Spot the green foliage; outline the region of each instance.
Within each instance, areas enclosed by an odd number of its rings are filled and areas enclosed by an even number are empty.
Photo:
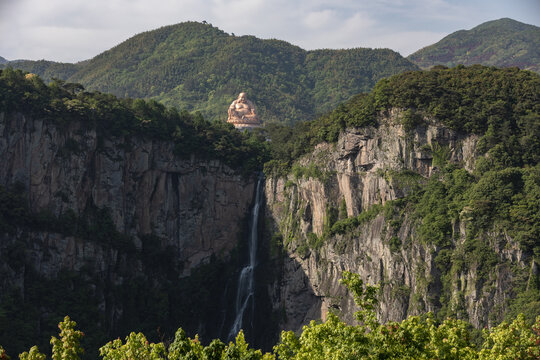
[[[72,360],[78,360],[80,359],[79,355],[83,353],[84,351],[80,344],[80,339],[85,335],[80,331],[75,329],[76,323],[67,316],[63,320],[58,326],[60,330],[60,338],[52,337],[50,342],[52,346],[52,360],[63,360],[67,359]]]
[[[392,236],[389,242],[390,249],[392,253],[396,253],[399,252],[401,245],[401,240],[396,236]]]
[[[532,287],[524,291],[518,293],[515,299],[510,302],[510,309],[507,313],[505,317],[505,321],[510,321],[515,318],[521,313],[523,313],[525,317],[525,320],[529,322],[534,321],[535,316],[540,313],[540,288],[536,283],[536,287]]]
[[[429,71],[403,73],[379,82],[375,87],[372,93],[376,100],[377,109],[384,110],[391,108],[412,109],[433,117],[451,129],[465,132],[482,134],[486,132],[490,123],[506,126],[506,132],[499,133],[499,138],[505,138],[511,130],[524,135],[519,125],[530,121],[526,116],[531,112],[539,114],[538,95],[540,91],[540,77],[533,73],[514,68],[504,69],[489,68],[477,65],[469,67],[459,67],[451,69],[435,68]]]
[[[375,289],[364,288],[357,274],[344,273],[343,281],[354,294],[356,304],[363,305],[361,312],[371,314],[369,323],[356,326],[346,325],[331,313],[325,323],[312,322],[304,328],[299,338],[292,332],[282,332],[280,341],[273,349],[279,359],[429,359],[445,359],[449,360],[468,359],[497,359],[504,353],[514,354],[514,357],[500,357],[502,359],[534,359],[538,354],[540,316],[532,328],[524,322],[522,316],[517,318],[512,325],[512,331],[503,331],[509,326],[503,324],[490,332],[486,330],[486,340],[482,346],[482,350],[478,351],[472,340],[471,325],[461,320],[447,319],[438,325],[431,314],[422,317],[412,316],[400,323],[392,322],[381,324],[375,320],[373,309]]]
[[[510,324],[505,322],[490,330],[484,329],[484,341],[479,351],[472,341],[471,325],[461,320],[447,319],[438,325],[431,314],[410,317],[400,322],[379,323],[375,316],[377,287],[364,285],[358,274],[344,272],[342,281],[353,294],[355,302],[360,308],[356,315],[361,325],[347,325],[331,312],[325,322],[312,322],[303,328],[302,333],[298,336],[291,331],[282,331],[279,343],[274,346],[274,355],[250,348],[241,330],[235,340],[227,345],[216,339],[207,346],[202,345],[198,337],[189,338],[181,328],[177,330],[175,337],[167,348],[163,342],[150,343],[143,333],[130,333],[123,342],[118,338],[101,347],[100,352],[102,360],[178,360],[182,359],[201,360],[286,360],[399,359],[481,360],[485,359],[532,360],[540,357],[540,316],[532,327],[521,314]],[[53,359],[78,359],[78,354],[83,353],[78,342],[83,333],[74,329],[75,323],[66,318],[59,324],[61,341],[53,337]],[[46,360],[34,345],[31,350],[20,355],[21,360]],[[0,359],[8,358],[0,346]]]
[[[274,352],[278,355],[278,359],[326,360],[357,359],[367,355],[367,350],[365,345],[368,339],[362,329],[348,325],[338,319],[335,315],[330,313],[326,322],[319,324],[313,321],[307,326],[304,326],[302,333],[298,339],[292,332],[282,332],[281,337],[281,342],[274,347]]]
[[[327,236],[332,236],[336,234],[345,234],[350,232],[354,230],[363,224],[372,220],[379,214],[380,214],[384,207],[381,205],[375,204],[366,210],[362,211],[358,216],[354,217],[349,217],[342,220],[338,220],[333,223]]]
[[[163,343],[154,344],[147,341],[143,333],[132,333],[126,337],[125,344],[119,339],[112,341],[100,348],[100,354],[103,360],[153,360],[166,359],[165,354],[165,348]]]
[[[104,360],[157,360],[161,359],[176,360],[188,359],[194,360],[270,360],[275,358],[270,354],[264,354],[259,350],[251,349],[246,342],[242,331],[236,336],[235,342],[230,342],[228,346],[218,340],[214,340],[206,347],[202,345],[197,336],[193,339],[188,338],[180,327],[177,332],[174,340],[167,349],[163,343],[149,343],[146,338],[142,333],[131,333],[126,339],[125,343],[118,339],[108,343],[100,349],[100,354]]]
[[[19,359],[22,360],[44,360],[46,359],[46,355],[39,352],[39,350],[37,346],[32,346],[29,352],[24,352],[20,354],[19,355]]]
[[[510,19],[506,18],[484,23],[470,30],[462,30],[452,33],[435,44],[424,48],[411,55],[407,58],[424,69],[439,64],[450,66],[454,66],[458,64],[469,65],[478,64],[501,67],[517,66],[524,69],[540,72],[540,54],[538,50],[540,46],[540,28]]]
[[[450,150],[448,146],[442,145],[434,141],[431,145],[431,152],[433,156],[432,162],[432,166],[443,167],[446,165],[450,155]]]
[[[3,347],[1,345],[0,347],[0,359],[3,360],[9,360],[10,358],[6,353]]]
[[[114,137],[122,138],[125,143],[129,143],[129,138],[135,136],[174,142],[176,156],[188,157],[194,154],[203,159],[218,159],[233,168],[240,170],[245,174],[258,170],[267,159],[265,140],[260,134],[236,131],[233,126],[222,121],[207,122],[200,113],[191,114],[186,111],[179,112],[174,108],[167,108],[154,100],[146,101],[142,100],[120,99],[112,95],[95,92],[87,92],[79,85],[56,80],[47,86],[36,76],[26,78],[23,72],[7,68],[0,71],[0,112],[10,113],[19,112],[54,122],[60,127],[68,126],[72,122],[77,121],[88,129],[93,128],[97,130],[99,139]],[[63,151],[79,152],[69,140]]]
[[[470,175],[466,170],[452,166],[447,166],[439,176],[432,176],[424,187],[410,200],[415,200],[414,217],[420,222],[418,232],[422,241],[444,247],[448,245],[451,237],[452,223],[459,219],[467,223],[467,236],[470,241],[483,231],[490,229],[495,224],[502,225],[508,230],[527,252],[535,254],[539,252],[538,246],[533,239],[537,239],[540,234],[540,229],[538,225],[538,208],[540,201],[540,174],[538,165],[534,167],[518,168],[510,168],[488,171],[477,177]]]
[[[462,359],[476,359],[477,352],[472,342],[471,331],[471,325],[463,321],[449,318],[445,320],[442,324],[436,326],[432,318],[428,318],[429,330],[431,339],[427,350],[432,353],[434,358],[439,359],[455,360]]]
[[[303,177],[308,178],[318,179],[324,183],[324,182],[328,181],[333,174],[329,172],[323,170],[314,163],[310,163],[307,167],[303,167],[296,164],[292,165],[291,171],[296,180]]]
[[[423,120],[421,115],[414,110],[410,108],[403,112],[401,122],[405,131],[410,132],[420,125],[423,124]]]
[[[3,66],[8,66],[38,75],[48,82],[53,80],[56,78],[65,80],[74,75],[81,66],[81,63],[77,64],[65,63],[60,63],[52,61],[42,60],[33,61],[31,60],[14,60]],[[0,69],[3,67],[1,64]]]
[[[320,142],[336,142],[341,131],[349,127],[378,126],[377,115],[392,109],[402,109],[401,124],[409,131],[425,122],[424,119],[433,119],[451,129],[468,134],[474,133],[482,136],[479,145],[479,152],[487,152],[484,169],[500,169],[511,166],[534,165],[538,163],[540,154],[540,78],[537,74],[515,68],[499,69],[477,65],[466,68],[462,66],[450,69],[440,67],[427,71],[411,71],[380,80],[369,94],[361,94],[338,106],[335,110],[312,121],[300,123],[291,128],[277,125],[267,126],[265,130],[271,140],[269,145],[272,162],[265,167],[266,174],[283,175],[296,159],[310,151]],[[448,159],[448,149],[446,145],[433,143],[434,165],[443,166]]]
[[[478,360],[486,360],[490,359],[505,360],[518,359],[529,360],[538,359],[540,356],[540,317],[537,317],[535,325],[531,328],[525,321],[523,314],[521,314],[510,324],[504,322],[499,325],[490,331],[485,331],[484,335],[486,339],[479,354]]]
[[[353,294],[355,304],[361,309],[355,313],[355,318],[373,329],[377,324],[374,311],[378,303],[376,295],[378,291],[378,286],[365,285],[358,274],[347,271],[344,271],[340,282],[346,286]]]
[[[112,93],[120,97],[153,98],[167,105],[190,111],[200,111],[209,121],[224,120],[227,108],[240,91],[245,91],[257,107],[260,117],[266,122],[292,123],[313,118],[318,114],[328,111],[357,93],[369,91],[379,79],[408,70],[413,70],[417,67],[397,53],[388,49],[371,49],[325,50],[307,51],[280,40],[262,40],[252,36],[238,36],[230,35],[211,25],[192,22],[186,22],[139,34],[90,60],[77,64],[62,64],[44,61],[9,63],[14,67],[35,73],[47,79],[58,78],[82,84],[89,89]]]

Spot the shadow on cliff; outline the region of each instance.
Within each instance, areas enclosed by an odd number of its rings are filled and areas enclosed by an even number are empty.
[[[297,260],[291,257],[283,246],[283,238],[276,232],[277,226],[272,217],[267,215],[262,211],[259,229],[260,238],[258,258],[259,262],[255,273],[256,281],[256,309],[254,319],[254,325],[253,344],[266,351],[271,351],[273,346],[279,341],[281,330],[287,330],[298,331],[312,319],[321,319],[321,300],[313,291],[312,285],[308,277]],[[285,277],[286,273],[295,275]]]

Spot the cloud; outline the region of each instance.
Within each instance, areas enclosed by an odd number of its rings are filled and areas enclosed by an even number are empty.
[[[335,20],[336,16],[336,11],[329,9],[325,9],[325,10],[309,12],[302,21],[305,26],[310,29],[318,29],[328,27]]]
[[[503,0],[380,0],[361,1],[355,0],[162,0],[158,1],[140,0],[24,0],[12,1],[0,0],[0,55],[9,59],[23,58],[34,59],[44,58],[59,61],[79,61],[92,57],[138,33],[185,21],[207,21],[227,32],[239,35],[254,35],[261,38],[275,38],[287,41],[307,49],[325,48],[388,47],[406,54],[436,41],[454,31],[475,26],[485,21],[503,17],[513,17],[517,20],[540,25],[540,16],[536,0],[516,0],[510,6]]]

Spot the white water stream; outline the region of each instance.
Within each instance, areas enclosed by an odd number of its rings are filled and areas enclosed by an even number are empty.
[[[251,216],[251,226],[248,240],[249,262],[241,271],[238,281],[235,308],[236,313],[234,321],[229,333],[229,340],[234,339],[242,327],[244,316],[249,309],[250,313],[249,319],[253,319],[254,307],[255,303],[254,298],[254,271],[256,264],[256,259],[258,236],[258,223],[259,211],[262,201],[262,195],[264,179],[262,173],[258,179],[256,190],[255,203],[252,209]]]

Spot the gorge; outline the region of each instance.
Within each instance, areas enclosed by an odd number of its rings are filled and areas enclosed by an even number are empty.
[[[1,317],[31,325],[2,330],[2,341],[12,354],[50,336],[58,319],[69,313],[89,335],[90,348],[136,329],[154,338],[171,337],[178,326],[204,339],[227,338],[245,325],[243,318],[264,326],[247,335],[255,345],[268,348],[276,342],[279,329],[298,330],[310,321],[335,313],[353,323],[354,301],[339,281],[343,270],[357,272],[365,282],[380,284],[378,316],[381,321],[395,321],[432,310],[438,318],[452,316],[470,321],[476,327],[493,326],[515,311],[537,312],[533,299],[538,290],[537,234],[538,158],[538,75],[513,69],[461,68],[410,73],[381,82],[370,95],[357,97],[315,123],[300,137],[259,139],[260,133],[241,133],[226,124],[205,122],[195,116],[175,114],[151,102],[123,101],[71,89],[66,83],[46,87],[37,79],[3,70],[1,85],[15,95],[3,98],[0,116],[0,178],[2,205],[0,228]],[[275,147],[294,157],[285,172]],[[265,161],[281,166],[265,166],[266,181],[255,174]],[[303,151],[288,151],[288,140],[301,142]],[[451,88],[455,83],[476,96],[459,93]],[[506,83],[495,95],[493,82]],[[410,98],[427,100],[406,105]],[[104,109],[97,117],[96,102]]]
[[[249,261],[242,269],[238,278],[237,291],[235,302],[235,315],[233,324],[228,335],[229,340],[233,340],[241,329],[246,329],[253,328],[253,320],[255,305],[254,282],[254,274],[257,263],[258,227],[259,211],[263,201],[263,194],[262,196],[264,177],[260,174],[257,181],[255,198],[251,212],[249,236],[248,239],[248,247]],[[251,325],[244,322],[244,316],[249,309],[248,317],[251,321]]]

